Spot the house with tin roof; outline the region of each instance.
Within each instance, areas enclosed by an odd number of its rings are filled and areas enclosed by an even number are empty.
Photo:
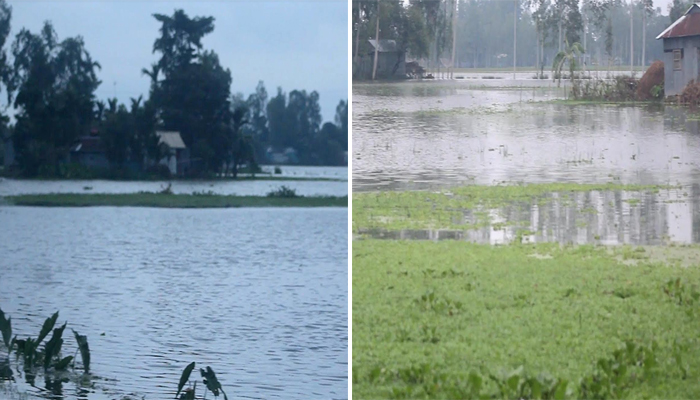
[[[186,175],[190,166],[190,162],[189,151],[183,141],[179,132],[173,131],[156,131],[159,140],[159,144],[163,151],[164,157],[160,160],[160,164],[167,166],[172,175]]]
[[[406,70],[405,53],[397,44],[396,40],[373,40],[371,39],[366,42],[370,45],[365,47],[366,50],[360,55],[358,64],[353,66],[353,76],[360,79],[372,79],[372,74],[374,66],[374,62],[375,50],[377,54],[377,64],[376,79],[401,79],[406,78]]]
[[[691,80],[700,81],[700,5],[696,3],[691,6],[687,12],[656,37],[663,40],[664,55],[663,59],[664,65],[664,86],[665,96],[672,96],[679,95]]]

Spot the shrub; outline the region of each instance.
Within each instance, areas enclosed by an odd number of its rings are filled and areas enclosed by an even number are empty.
[[[573,98],[580,100],[624,101],[631,101],[635,100],[637,88],[639,81],[633,77],[619,76],[611,80],[594,79],[583,81],[579,80],[575,80],[572,89]]]
[[[684,89],[680,96],[681,103],[691,105],[700,105],[700,82],[695,82],[695,80],[691,80]]]
[[[278,189],[267,193],[267,197],[292,198],[300,197],[296,194],[296,190],[283,185]]]

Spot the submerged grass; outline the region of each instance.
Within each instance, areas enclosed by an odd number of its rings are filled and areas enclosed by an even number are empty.
[[[353,232],[359,232],[366,229],[385,229],[389,230],[412,229],[471,229],[491,224],[489,214],[485,210],[506,206],[517,206],[528,207],[534,202],[541,204],[553,201],[567,202],[569,193],[592,191],[614,191],[655,192],[673,187],[657,185],[629,185],[614,183],[596,184],[552,183],[546,184],[492,186],[464,186],[432,192],[426,191],[354,193],[353,198]]]
[[[683,267],[650,259],[637,249],[625,248],[616,251],[594,246],[564,247],[554,244],[493,246],[454,242],[360,240],[353,243],[353,399],[409,398],[477,398],[522,398],[504,394],[510,383],[519,388],[526,383],[537,386],[532,378],[542,373],[566,382],[567,393],[559,392],[555,398],[700,398],[700,343],[697,333],[700,329],[700,304],[696,302],[678,302],[679,293],[693,294],[700,279],[700,263]],[[624,257],[633,258],[634,264],[622,263]],[[523,398],[546,398],[543,394]],[[510,375],[501,376],[500,371],[511,371]]]
[[[1,199],[12,205],[28,206],[61,207],[110,206],[150,207],[167,208],[219,208],[242,207],[347,207],[348,201],[348,196],[338,197],[326,196],[310,197],[300,196],[292,197],[238,196],[219,195],[211,194],[201,195],[146,193],[134,193],[132,194],[45,194],[8,196]]]

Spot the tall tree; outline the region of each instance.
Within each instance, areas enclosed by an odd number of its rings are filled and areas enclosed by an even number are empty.
[[[24,28],[18,33],[12,46],[14,64],[8,82],[9,91],[16,91],[14,105],[18,110],[16,118],[14,141],[17,153],[17,160],[25,174],[32,175],[40,173],[55,175],[59,173],[59,161],[66,158],[70,147],[77,138],[88,133],[94,117],[94,93],[100,83],[96,75],[99,64],[94,62],[85,48],[81,37],[69,38],[59,42],[51,23],[47,21],[39,34],[34,34]]]
[[[191,18],[182,10],[176,10],[172,16],[154,14],[154,18],[161,22],[160,37],[154,42],[153,53],[159,53],[158,70],[163,76],[162,80],[156,82],[152,98],[164,129],[179,131],[186,145],[190,150],[193,163],[192,173],[210,173],[219,172],[223,169],[232,144],[229,138],[228,128],[231,122],[230,97],[231,72],[220,65],[218,56],[215,52],[203,50],[201,42],[202,38],[214,30],[214,17],[199,17]]]

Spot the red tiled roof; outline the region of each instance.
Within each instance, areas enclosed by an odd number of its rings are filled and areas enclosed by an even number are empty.
[[[700,6],[697,4],[693,4],[686,13],[660,34],[655,39],[666,39],[670,38],[691,36],[700,35]]]

